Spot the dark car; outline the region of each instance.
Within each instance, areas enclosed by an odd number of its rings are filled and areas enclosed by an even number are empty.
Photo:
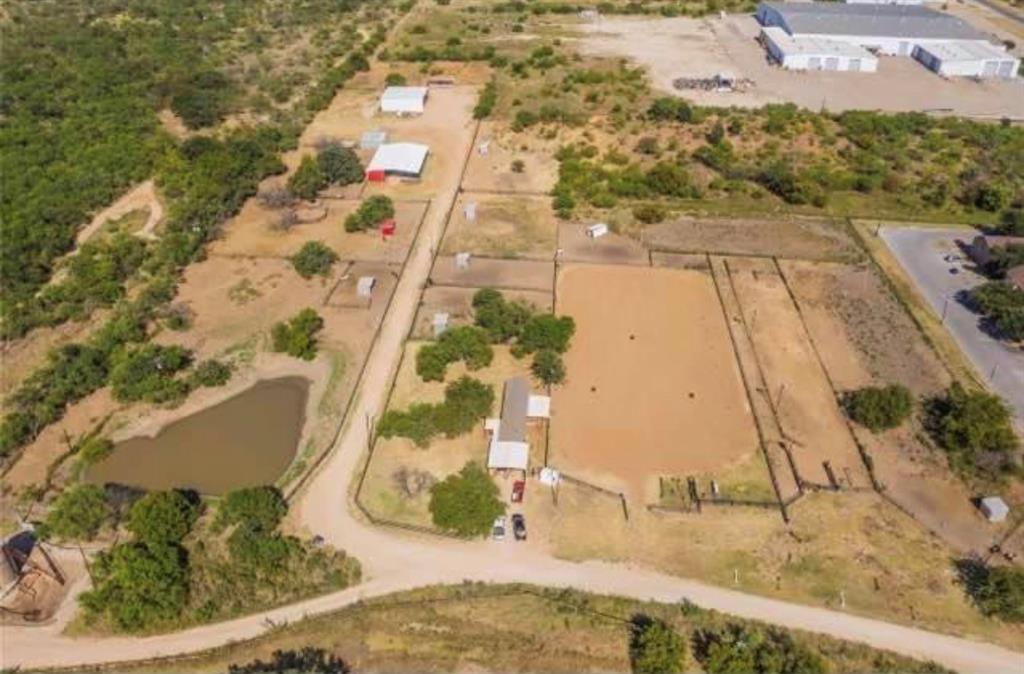
[[[516,513],[512,515],[511,521],[515,540],[520,541],[526,540],[527,534],[524,515]]]

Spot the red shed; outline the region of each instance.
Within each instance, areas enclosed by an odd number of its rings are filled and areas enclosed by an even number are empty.
[[[384,182],[386,178],[386,171],[383,169],[371,169],[366,172],[366,179],[371,182]]]
[[[379,229],[382,236],[385,239],[396,234],[396,223],[394,219],[387,219],[379,222]]]

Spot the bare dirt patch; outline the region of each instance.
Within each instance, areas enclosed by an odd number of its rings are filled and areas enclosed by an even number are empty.
[[[117,220],[134,211],[144,211],[148,214],[142,225],[137,230],[138,235],[145,237],[152,237],[155,229],[163,218],[164,211],[152,180],[147,180],[131,189],[112,204],[95,215],[88,225],[80,229],[76,237],[76,246],[80,246],[102,229],[105,224]]]
[[[554,280],[554,262],[546,262],[523,260],[509,260],[480,257],[472,257],[467,268],[456,268],[455,257],[437,256],[429,281],[434,284],[477,288],[488,287],[507,289],[532,290],[546,292],[552,292]]]
[[[396,235],[385,240],[377,231],[345,232],[344,219],[359,206],[359,201],[325,199],[320,202],[326,210],[326,216],[315,222],[294,225],[284,231],[277,226],[282,214],[279,210],[266,208],[254,199],[247,202],[238,216],[224,228],[219,239],[210,246],[211,255],[233,256],[288,257],[294,254],[308,241],[319,240],[336,252],[340,259],[402,263],[427,207],[426,202],[395,202]]]
[[[585,262],[603,264],[621,264],[648,265],[650,261],[647,250],[640,244],[629,238],[611,231],[601,237],[593,238],[586,235],[586,225],[578,224],[560,223],[557,243],[560,250],[559,260],[566,262]]]
[[[565,358],[569,381],[554,390],[551,447],[552,464],[605,486],[622,485],[638,498],[657,499],[657,477],[712,471],[756,450],[758,441],[722,313],[710,276],[700,272],[638,267],[585,265],[565,267],[560,275],[558,312],[574,316],[578,332]]]
[[[730,281],[740,303],[745,325],[752,338],[759,363],[781,428],[790,443],[798,472],[803,480],[821,485],[832,483],[823,464],[830,463],[836,479],[844,486],[871,487],[865,468],[836,399],[835,395],[783,280],[770,260],[733,258],[728,261]]]
[[[685,217],[675,221],[646,227],[643,231],[643,241],[651,250],[682,253],[691,252],[705,252],[733,255],[767,255],[789,258],[842,261],[860,259],[862,255],[858,247],[840,223],[827,220],[806,218],[769,219],[731,218],[695,218]]]
[[[545,194],[553,188],[557,180],[558,164],[553,155],[556,148],[550,143],[530,134],[512,132],[504,122],[486,121],[481,124],[477,139],[477,144],[470,157],[463,186],[465,190],[472,191],[529,194]],[[522,171],[512,170],[515,161],[522,161]]]
[[[551,260],[555,254],[558,223],[552,211],[549,198],[543,197],[490,195],[463,191],[458,198],[447,225],[441,251],[445,255],[466,252],[489,257]],[[467,207],[476,209],[472,221],[467,216]]]
[[[414,337],[418,339],[433,338],[433,318],[435,313],[443,312],[449,315],[449,326],[472,324],[472,298],[478,289],[443,286],[433,286],[426,289],[422,295],[413,331]],[[505,290],[503,294],[507,300],[525,302],[541,312],[551,312],[553,299],[550,292]]]

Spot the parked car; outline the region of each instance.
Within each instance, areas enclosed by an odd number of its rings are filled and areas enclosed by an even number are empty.
[[[949,269],[949,273],[953,275],[956,275],[960,273],[960,269],[956,267],[952,267]]]
[[[512,526],[515,540],[520,541],[526,540],[527,536],[527,532],[525,522],[525,517],[521,514],[516,514],[512,515]]]
[[[519,480],[513,483],[511,495],[511,502],[516,503],[520,503],[523,501],[525,489],[525,481]]]
[[[499,516],[494,522],[492,530],[492,538],[495,540],[504,540],[506,533],[506,520],[504,516]]]

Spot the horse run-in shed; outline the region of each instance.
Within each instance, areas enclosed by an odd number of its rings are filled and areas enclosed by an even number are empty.
[[[378,147],[374,155],[367,166],[366,173],[367,180],[373,182],[383,182],[389,174],[409,178],[417,178],[421,175],[429,150],[426,145],[404,142],[384,144]]]

